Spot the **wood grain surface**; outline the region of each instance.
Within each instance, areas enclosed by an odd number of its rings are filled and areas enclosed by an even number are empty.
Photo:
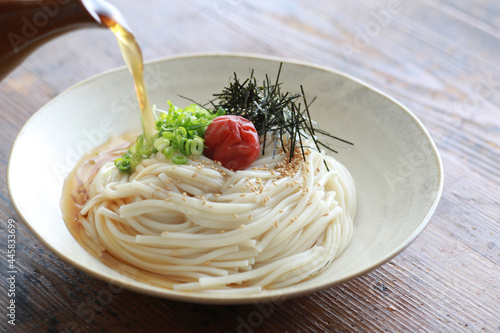
[[[470,1],[464,0],[381,0],[377,1],[303,0],[214,0],[210,1],[134,0],[115,0],[116,4],[127,19],[143,49],[145,60],[184,53],[215,51],[249,52],[301,60],[335,68],[357,77],[391,95],[410,108],[429,130],[439,149],[445,169],[444,193],[430,224],[408,248],[388,263],[361,277],[315,294],[279,303],[221,306],[186,304],[137,294],[95,279],[62,261],[29,232],[12,206],[6,184],[6,169],[12,144],[23,125],[39,108],[70,86],[90,76],[123,64],[114,36],[104,29],[85,29],[61,36],[42,47],[0,83],[0,247],[2,252],[0,283],[1,314],[0,327],[7,332],[414,332],[500,332],[500,230],[500,2],[493,0]],[[16,221],[16,326],[9,325],[6,309],[8,298],[7,228],[10,220]]]

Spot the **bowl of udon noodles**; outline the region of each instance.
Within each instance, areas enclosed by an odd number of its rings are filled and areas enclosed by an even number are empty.
[[[31,117],[15,140],[8,165],[8,186],[14,206],[32,233],[64,261],[101,280],[141,293],[179,301],[215,304],[237,304],[281,300],[313,293],[360,276],[387,262],[415,240],[429,222],[440,198],[443,181],[443,172],[438,152],[428,132],[414,114],[391,97],[350,76],[335,70],[304,62],[247,54],[214,53],[182,55],[146,63],[144,73],[150,99],[158,110],[168,110],[171,104],[184,108],[193,101],[207,102],[236,76],[243,79],[251,74],[259,80],[275,76],[281,63],[280,90],[300,93],[301,86],[311,101],[307,110],[312,124],[342,140],[328,140],[324,143],[337,152],[319,151],[307,143],[302,143],[309,148],[296,154],[301,160],[293,164],[277,145],[268,149],[247,168],[235,171],[203,155],[179,165],[154,154],[141,161],[133,173],[117,172],[113,159],[127,149],[141,130],[137,101],[131,76],[124,67],[89,78],[60,94]],[[85,165],[87,169],[75,172],[77,166]]]

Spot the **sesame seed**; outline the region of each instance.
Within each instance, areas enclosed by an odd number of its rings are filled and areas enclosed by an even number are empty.
[[[198,177],[197,176],[198,174],[197,173],[193,173],[192,178]]]
[[[235,218],[239,218],[240,217],[236,214],[233,214],[234,219]]]
[[[278,228],[278,221],[275,221],[275,227]]]
[[[226,232],[224,231],[226,230],[220,230],[219,233],[221,233],[221,234]]]

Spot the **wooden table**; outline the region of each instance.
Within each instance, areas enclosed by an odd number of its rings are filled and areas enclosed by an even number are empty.
[[[8,300],[7,261],[1,260],[2,312],[0,326],[8,331],[29,332],[188,332],[197,331],[230,332],[500,332],[500,231],[500,57],[500,2],[493,0],[472,1],[460,0],[375,1],[303,0],[216,0],[212,1],[116,0],[116,4],[127,19],[141,45],[146,60],[183,53],[214,51],[248,52],[297,59],[335,68],[353,75],[397,98],[418,116],[431,133],[441,153],[445,171],[444,193],[430,224],[411,246],[388,263],[361,277],[315,294],[278,304],[233,306],[214,306],[178,303],[114,288],[63,262],[40,243],[23,224],[10,202],[6,181],[6,168],[13,141],[27,119],[43,105],[70,86],[94,74],[124,64],[113,36],[109,31],[95,29],[80,30],[60,37],[41,48],[0,84],[0,217],[2,229],[0,240],[2,255],[6,256],[8,220],[17,221],[16,284],[16,326],[8,325],[5,305]]]

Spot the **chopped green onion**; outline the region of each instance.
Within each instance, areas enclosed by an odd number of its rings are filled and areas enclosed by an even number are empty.
[[[188,160],[187,156],[183,155],[177,155],[172,157],[172,162],[176,164],[185,164],[189,161]]]
[[[172,155],[173,147],[166,147],[168,148],[164,149],[164,155],[166,158],[168,160],[172,158]]]
[[[181,153],[185,155],[188,155],[189,153],[185,148],[186,144],[188,141],[189,140],[185,138],[181,138],[179,142],[178,148]]]
[[[162,135],[162,137],[166,139],[171,141],[173,138],[173,133],[171,132],[163,132]]]
[[[163,154],[167,160],[172,160],[173,163],[180,164],[187,164],[189,156],[202,154],[204,149],[204,138],[205,130],[215,117],[225,114],[225,109],[219,108],[215,113],[197,104],[190,105],[183,109],[176,107],[168,100],[169,107],[167,111],[158,110],[159,112],[156,123],[156,129],[159,131],[153,137],[153,141],[152,145],[147,142],[142,134],[138,136],[135,145],[129,148],[128,152],[120,158],[115,160],[115,164],[118,169],[125,172],[132,172],[142,159],[150,157],[154,153],[159,152]]]
[[[190,143],[190,151],[192,155],[200,155],[203,153],[204,147],[204,140],[199,137],[195,137]]]
[[[159,138],[154,141],[154,142],[153,146],[159,151],[163,151],[166,147],[170,146],[170,142],[169,140],[162,137]]]

